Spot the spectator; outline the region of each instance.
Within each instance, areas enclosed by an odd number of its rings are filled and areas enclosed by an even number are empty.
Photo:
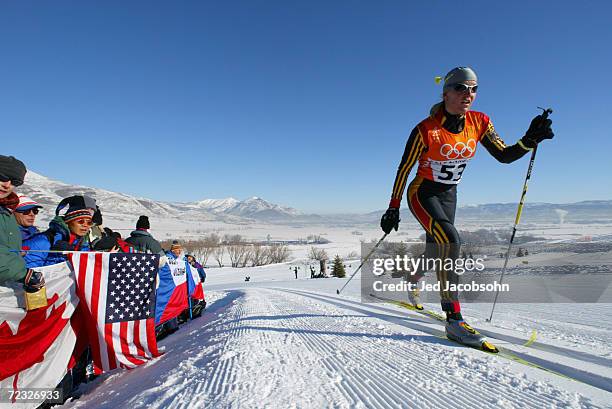
[[[171,246],[170,251],[166,252],[166,254],[169,258],[174,259],[184,258],[184,255],[182,258],[181,256],[183,252],[183,249],[181,244],[176,240],[174,240]]]
[[[186,255],[187,261],[190,265],[192,267],[196,269],[200,278],[201,283],[204,283],[206,279],[206,274],[204,269],[202,265],[196,260],[194,256],[190,255]],[[204,310],[206,305],[206,301],[193,298],[191,299],[192,305],[192,317],[195,318],[201,316],[202,311]]]
[[[129,238],[125,240],[128,244],[132,246],[136,252],[140,252],[157,254],[158,253],[163,255],[164,252],[160,244],[148,231],[150,228],[150,223],[148,217],[143,215],[144,216],[140,216],[136,224],[136,230],[132,231]]]
[[[206,273],[202,265],[198,262],[197,261],[194,256],[190,255],[187,255],[187,260],[189,264],[193,267],[197,269],[199,275],[202,283],[204,283],[206,279]]]
[[[0,155],[0,283],[4,281],[16,281],[24,279],[27,272],[24,260],[18,252],[21,248],[22,242],[20,231],[13,212],[19,203],[19,198],[13,191],[15,187],[22,185],[27,171],[25,165],[19,160],[11,156]]]
[[[40,251],[28,252],[25,257],[26,265],[30,268],[55,264],[63,262],[65,258],[64,254],[44,252],[45,250],[62,251],[90,251],[88,232],[93,223],[92,220],[96,207],[95,199],[90,197],[77,195],[63,199],[56,209],[56,217],[50,222],[48,230],[32,237],[24,243],[24,248]],[[68,205],[66,213],[62,217],[58,213]]]
[[[19,198],[19,203],[16,208],[14,214],[20,230],[21,231],[22,241],[26,240],[40,232],[34,225],[36,217],[42,206],[27,196],[20,195]]]

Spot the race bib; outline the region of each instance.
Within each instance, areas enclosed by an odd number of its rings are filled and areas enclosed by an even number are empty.
[[[440,161],[430,160],[429,164],[432,171],[433,180],[440,183],[449,184],[458,184],[460,181],[464,170],[470,159],[454,159],[456,160]]]

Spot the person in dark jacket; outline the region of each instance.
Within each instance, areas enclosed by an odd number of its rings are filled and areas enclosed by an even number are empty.
[[[13,213],[16,207],[19,203],[19,198],[13,191],[16,186],[22,185],[27,171],[25,165],[19,160],[11,156],[0,155],[0,284],[4,281],[14,281],[23,280],[26,276],[27,271],[24,260],[19,253],[22,245],[21,233]]]
[[[56,217],[50,222],[48,231],[40,233],[25,241],[23,245],[24,250],[39,250],[26,253],[25,259],[28,268],[44,266],[61,263],[67,258],[61,253],[55,253],[45,252],[45,250],[62,251],[90,251],[90,245],[88,237],[89,230],[93,223],[92,220],[96,207],[95,199],[87,196],[72,196],[62,200],[56,210]],[[68,209],[64,215],[59,214],[67,205]]]
[[[161,244],[147,231],[150,229],[150,223],[147,216],[141,215],[136,224],[136,230],[132,231],[129,238],[125,240],[128,244],[132,246],[136,252],[140,252],[156,254],[164,254]]]
[[[16,208],[14,214],[22,236],[22,242],[40,232],[34,225],[36,217],[42,207],[42,206],[27,196],[21,195],[19,198],[19,203]]]

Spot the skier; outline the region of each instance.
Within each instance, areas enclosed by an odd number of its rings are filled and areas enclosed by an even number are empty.
[[[475,154],[477,143],[481,143],[494,158],[503,163],[514,162],[536,147],[543,140],[552,138],[551,120],[542,115],[535,116],[525,135],[514,145],[507,147],[495,130],[489,117],[483,113],[469,110],[476,97],[478,86],[476,73],[470,67],[455,67],[444,77],[443,100],[431,108],[429,117],[420,122],[412,131],[408,139],[395,179],[389,208],[381,218],[381,228],[386,234],[398,229],[400,218],[399,210],[408,175],[414,164],[418,161],[417,175],[408,187],[408,204],[411,212],[426,232],[426,256],[431,258],[434,254],[439,258],[456,260],[459,254],[460,238],[454,224],[456,205],[456,187],[468,162]],[[467,323],[462,317],[457,292],[441,291],[441,306],[447,317],[446,332],[448,338],[467,345],[495,352],[498,350]],[[443,290],[446,282],[458,283],[458,276],[451,270],[442,268],[437,271],[438,279]],[[414,306],[422,308],[417,290],[408,295]],[[416,282],[422,277],[423,272],[419,272],[410,279]]]

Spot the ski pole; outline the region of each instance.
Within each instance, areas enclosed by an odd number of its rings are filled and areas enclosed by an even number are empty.
[[[533,149],[530,160],[520,200],[518,205],[517,212],[513,228],[506,255],[499,282],[499,286],[501,286],[507,266],[509,260],[510,254],[517,229],[521,216],[528,187],[528,182],[530,179],[537,151],[537,144]],[[496,293],[490,316],[486,321],[491,323],[499,293],[499,287],[497,287]],[[553,111],[549,108],[546,109],[538,107],[538,108],[543,110],[542,119],[546,119]]]
[[[357,269],[355,271],[341,289],[337,290],[337,294],[339,295],[353,278],[365,263],[379,246],[384,240],[388,235],[390,233],[385,233],[382,237],[368,254],[364,259]]]

